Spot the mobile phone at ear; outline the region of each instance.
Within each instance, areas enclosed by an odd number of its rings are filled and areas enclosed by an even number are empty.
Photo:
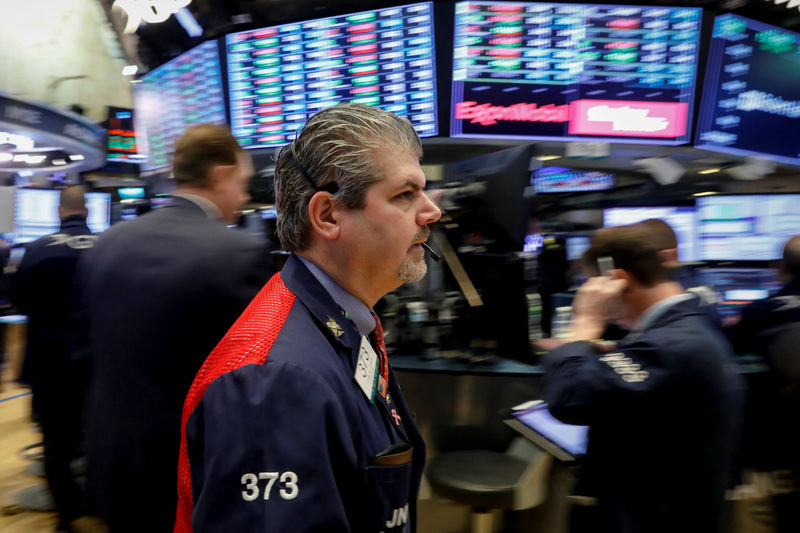
[[[597,262],[598,270],[601,276],[610,276],[610,271],[616,268],[612,257],[608,256],[604,256],[602,257],[598,257]]]

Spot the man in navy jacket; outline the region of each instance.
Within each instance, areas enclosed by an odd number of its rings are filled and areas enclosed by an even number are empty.
[[[177,186],[171,205],[109,228],[87,257],[84,279],[94,359],[94,370],[89,411],[87,492],[90,511],[106,521],[112,532],[169,532],[174,526],[181,408],[187,391],[201,363],[273,272],[265,246],[250,236],[225,226],[235,220],[237,209],[248,200],[247,183],[254,170],[249,155],[240,148],[226,126],[204,125],[193,127],[177,140],[173,168]]]
[[[263,533],[346,532],[413,532],[416,528],[416,501],[426,453],[423,442],[387,360],[380,325],[371,309],[384,294],[426,273],[422,244],[441,213],[423,190],[426,180],[419,164],[421,143],[409,120],[362,104],[341,104],[320,112],[310,119],[295,142],[279,154],[275,177],[279,236],[284,249],[294,252],[284,267],[257,296],[205,362],[191,388],[184,409],[176,532],[250,531]]]
[[[726,340],[701,314],[691,295],[686,294],[677,282],[671,281],[647,230],[640,224],[605,229],[600,236],[596,236],[584,257],[587,267],[597,272],[597,259],[606,264],[611,257],[615,266],[606,275],[590,278],[579,290],[573,306],[572,336],[568,343],[548,354],[542,361],[546,369],[544,396],[554,416],[565,422],[590,426],[588,448],[576,493],[593,498],[596,505],[574,508],[571,530],[575,532],[652,533],[718,532],[723,498],[730,471],[737,424],[741,410],[741,387]],[[592,342],[605,329],[611,300],[617,300],[622,320],[630,332],[610,353],[602,353]]]
[[[32,386],[34,412],[38,415],[42,427],[46,476],[58,516],[57,531],[68,531],[71,522],[83,514],[83,491],[73,478],[69,463],[79,456],[82,443],[82,408],[88,380],[88,365],[81,311],[81,297],[76,277],[79,259],[97,240],[86,224],[87,212],[84,187],[74,186],[61,190],[58,209],[61,225],[57,233],[45,236],[29,244],[14,277],[11,289],[13,304],[28,317],[25,359],[19,380]]]

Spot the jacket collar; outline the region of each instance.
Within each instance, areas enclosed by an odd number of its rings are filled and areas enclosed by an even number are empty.
[[[326,332],[335,340],[350,350],[357,349],[360,343],[361,337],[354,323],[345,316],[344,312],[322,285],[298,257],[292,254],[289,258],[281,271],[281,278],[286,285],[298,298],[315,318]]]
[[[81,215],[71,215],[61,219],[60,224],[60,229],[63,230],[68,228],[79,227],[87,227],[86,216]]]

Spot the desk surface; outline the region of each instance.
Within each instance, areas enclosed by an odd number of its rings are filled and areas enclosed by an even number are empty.
[[[492,363],[470,363],[457,358],[449,358],[427,359],[419,355],[392,355],[390,358],[393,369],[397,371],[406,371],[432,373],[443,373],[481,375],[523,375],[540,376],[544,374],[544,368],[537,364],[527,364],[513,360],[498,358]],[[765,372],[768,368],[767,364],[757,355],[743,355],[736,358],[740,373],[747,374]]]

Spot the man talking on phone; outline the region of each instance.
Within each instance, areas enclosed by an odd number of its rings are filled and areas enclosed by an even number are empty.
[[[732,357],[726,340],[699,313],[691,295],[670,278],[645,227],[640,224],[607,228],[595,235],[584,257],[585,267],[595,273],[579,290],[574,301],[570,339],[543,359],[546,375],[543,395],[555,417],[564,422],[590,426],[587,455],[575,491],[584,505],[572,507],[570,530],[574,533],[676,533],[720,531],[725,487],[731,471],[731,460],[741,406],[741,380],[730,364]],[[613,314],[631,332],[610,352],[601,352],[595,344]]]

